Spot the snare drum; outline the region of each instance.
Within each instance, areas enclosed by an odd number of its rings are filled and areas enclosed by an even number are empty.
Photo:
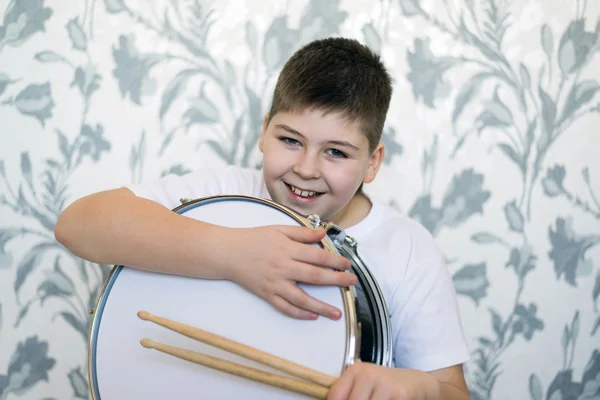
[[[359,283],[352,288],[298,284],[307,294],[342,310],[342,316],[337,322],[324,317],[311,321],[294,319],[283,314],[263,300],[230,281],[198,279],[150,272],[116,265],[105,283],[94,310],[89,339],[89,379],[92,398],[96,400],[175,399],[299,399],[305,396],[189,362],[142,346],[140,340],[146,337],[159,342],[200,352],[270,372],[281,373],[273,369],[194,340],[138,318],[137,313],[141,310],[208,331],[281,357],[332,376],[339,376],[350,365],[358,361],[390,366],[392,362],[392,344],[391,327],[386,303],[377,281],[357,254],[357,243],[334,224],[321,221],[317,216],[306,217],[269,200],[248,196],[233,195],[208,197],[190,201],[182,199],[183,204],[173,210],[183,216],[222,226],[244,228],[271,225],[295,225],[327,229],[327,235],[318,245],[349,258]]]

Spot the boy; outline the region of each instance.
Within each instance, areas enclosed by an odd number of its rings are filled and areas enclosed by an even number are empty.
[[[170,211],[182,197],[195,198],[221,194],[242,194],[269,198],[302,214],[317,214],[324,220],[333,221],[358,240],[360,253],[382,287],[389,308],[393,329],[395,369],[360,362],[347,369],[330,389],[330,399],[469,399],[461,365],[469,358],[460,326],[454,289],[441,255],[432,238],[424,228],[364,194],[361,186],[375,179],[384,156],[384,148],[380,140],[392,93],[391,79],[377,56],[354,40],[331,38],[310,43],[295,53],[285,65],[278,79],[269,113],[265,116],[259,144],[263,157],[262,171],[229,167],[222,170],[201,170],[182,177],[170,176],[155,182],[121,188],[88,196],[73,203],[61,215],[55,229],[56,238],[75,254],[96,263],[121,264],[147,270],[207,279],[229,279],[248,289],[282,312],[295,318],[314,319],[319,315],[339,319],[340,311],[309,296],[297,286],[297,282],[324,285],[355,285],[356,277],[343,271],[350,268],[349,260],[312,245],[324,236],[324,231],[302,227],[272,226],[244,229],[234,229],[211,225],[184,217]]]

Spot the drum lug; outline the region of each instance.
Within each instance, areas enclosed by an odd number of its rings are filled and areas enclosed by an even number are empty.
[[[185,198],[180,198],[180,202],[183,204],[185,204],[191,201],[189,200],[191,199]]]
[[[321,223],[321,224],[326,230],[328,235],[336,245],[340,247],[344,245],[348,245],[353,250],[355,250],[357,246],[356,240],[352,237],[346,234],[344,230],[335,224],[331,222]]]
[[[353,237],[346,235],[345,240],[345,241],[352,249],[356,249],[357,245],[357,243],[355,239]]]
[[[321,219],[319,215],[315,214],[312,214],[307,217],[307,218],[313,228],[321,227],[325,227],[325,225],[323,221]]]
[[[88,311],[88,315],[89,314],[91,315],[95,313],[95,309],[94,308],[90,308]]]

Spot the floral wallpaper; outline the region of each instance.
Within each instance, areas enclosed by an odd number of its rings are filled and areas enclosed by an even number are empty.
[[[87,344],[89,313],[111,266],[95,266],[72,255],[53,239],[53,228],[58,215],[70,202],[89,193],[130,183],[154,179],[169,173],[182,174],[202,166],[236,164],[259,169],[258,136],[279,69],[295,49],[314,39],[337,34],[356,38],[380,53],[395,79],[395,91],[385,131],[386,159],[379,178],[366,188],[368,192],[421,222],[434,234],[445,255],[458,292],[464,328],[473,355],[465,370],[473,399],[587,400],[600,398],[600,135],[600,2],[593,0],[372,0],[301,0],[284,2],[175,0],[4,0],[0,8],[0,399],[88,399]]]

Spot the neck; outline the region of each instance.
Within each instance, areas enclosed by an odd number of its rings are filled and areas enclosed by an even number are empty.
[[[331,221],[343,229],[347,229],[355,225],[364,219],[370,212],[372,205],[367,196],[360,190],[340,212],[333,217]]]

